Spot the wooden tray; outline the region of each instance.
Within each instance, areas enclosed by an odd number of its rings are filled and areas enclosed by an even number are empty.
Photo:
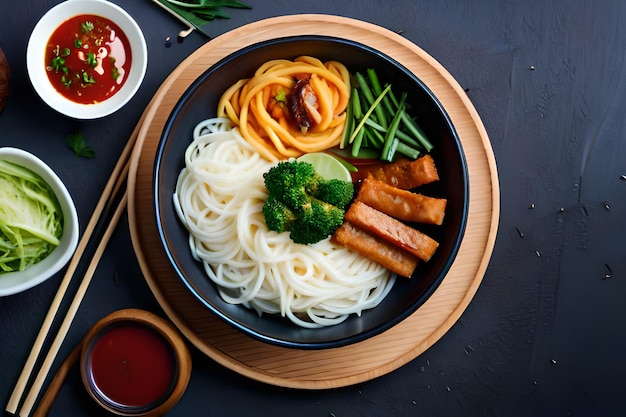
[[[371,24],[342,17],[323,15],[293,15],[268,19],[243,26],[212,40],[188,57],[165,81],[146,110],[131,162],[129,177],[129,219],[132,242],[146,281],[165,312],[191,343],[204,353],[222,365],[249,378],[273,385],[303,389],[327,389],[355,384],[389,373],[414,359],[441,338],[459,318],[475,294],[488,264],[495,241],[499,215],[499,191],[495,161],[488,137],[479,117],[464,91],[442,66],[417,46],[391,31]],[[470,198],[468,222],[464,238],[454,264],[440,286],[427,302],[408,318],[384,333],[362,342],[340,348],[316,351],[287,349],[259,342],[235,330],[213,315],[195,299],[173,272],[158,238],[151,190],[155,152],[166,120],[181,95],[193,81],[218,60],[241,48],[257,42],[279,37],[310,34],[338,36],[366,44],[386,53],[414,72],[437,95],[457,128],[467,158],[470,182]]]

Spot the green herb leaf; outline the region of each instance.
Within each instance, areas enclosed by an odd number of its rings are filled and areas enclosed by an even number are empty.
[[[64,74],[61,78],[62,83],[65,87],[69,89],[70,85],[71,87],[72,82],[71,78],[68,79]]]
[[[69,147],[73,150],[77,158],[81,157],[86,158],[95,158],[96,154],[94,149],[87,145],[83,135],[81,131],[69,134],[66,138],[66,142]]]
[[[85,71],[83,71],[82,74],[82,82],[85,84],[95,84],[95,80],[92,75]]]
[[[86,61],[90,68],[94,68],[97,66],[97,62],[95,53],[91,52],[88,52],[86,57]]]
[[[276,102],[285,103],[286,105],[287,101],[287,98],[285,90],[281,89],[276,95],[274,99],[275,99]]]
[[[52,59],[51,66],[51,68],[55,70],[57,73],[62,70],[63,67],[65,67],[65,59],[59,56],[57,56]]]
[[[94,25],[92,22],[86,21],[81,24],[81,28],[83,32],[83,33],[87,33],[93,30],[94,29]]]

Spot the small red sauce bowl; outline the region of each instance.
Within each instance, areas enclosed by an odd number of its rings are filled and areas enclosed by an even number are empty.
[[[45,103],[60,113],[76,119],[95,119],[107,116],[115,112],[125,105],[135,94],[142,83],[147,67],[147,45],[143,34],[138,24],[126,11],[116,4],[106,0],[66,0],[53,7],[41,17],[31,33],[27,46],[26,61],[29,78],[34,89]],[[123,67],[124,75],[118,79],[124,83],[114,88],[114,93],[106,96],[91,97],[93,102],[83,103],[72,100],[57,90],[58,86],[49,80],[49,72],[53,70],[53,65],[48,56],[49,44],[54,34],[70,20],[80,15],[90,15],[110,21],[115,25],[117,33],[127,41],[130,50],[121,55],[128,57],[129,63]],[[67,66],[71,61],[70,57],[61,52],[69,46],[64,43],[58,55],[67,60]],[[88,78],[79,82],[74,80],[73,84],[91,84]],[[67,49],[72,58],[78,52],[72,47]],[[115,58],[111,50],[111,56],[106,58],[98,56],[106,63],[106,59]],[[101,74],[99,83],[103,82],[105,76]],[[103,51],[111,47],[103,45]],[[95,71],[92,75],[96,78]],[[96,68],[100,67],[100,62]]]
[[[173,407],[183,395],[189,380],[191,369],[190,353],[178,332],[169,322],[147,311],[135,309],[126,309],[117,311],[103,318],[94,325],[87,334],[82,348],[80,366],[83,383],[91,397],[101,406],[114,415],[127,416],[160,416]]]

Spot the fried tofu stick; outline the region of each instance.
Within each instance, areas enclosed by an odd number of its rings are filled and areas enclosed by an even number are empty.
[[[443,222],[447,200],[442,198],[437,198],[431,197],[394,187],[383,182],[372,178],[365,178],[362,183],[356,198],[357,201],[361,201],[369,206],[374,208],[397,219],[413,222],[441,225]]]
[[[401,276],[410,277],[417,266],[419,260],[414,256],[396,247],[385,240],[356,227],[348,222],[344,222],[334,233],[332,237],[333,241],[348,248],[381,265],[393,272]]]
[[[438,246],[438,242],[425,234],[380,211],[373,208],[359,201],[355,201],[346,213],[345,219],[352,224],[367,232],[371,233],[380,237],[392,244],[412,254],[422,260],[427,261],[431,258]]]
[[[425,155],[413,161],[403,158],[389,164],[384,164],[363,168],[366,177],[370,177],[401,189],[407,190],[440,180],[438,174],[432,155]]]

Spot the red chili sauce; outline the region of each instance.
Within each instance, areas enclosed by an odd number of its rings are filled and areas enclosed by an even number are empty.
[[[78,15],[67,20],[54,30],[48,42],[45,59],[47,73],[50,81],[57,91],[70,100],[78,103],[89,104],[100,102],[109,98],[119,91],[126,80],[129,72],[132,58],[129,40],[117,24],[106,18],[95,15]]]
[[[173,350],[163,337],[154,330],[142,325],[124,324],[115,326],[108,330],[94,343],[90,356],[92,378],[96,387],[111,402],[128,407],[146,407],[164,398],[172,389],[175,376],[175,364]]]

